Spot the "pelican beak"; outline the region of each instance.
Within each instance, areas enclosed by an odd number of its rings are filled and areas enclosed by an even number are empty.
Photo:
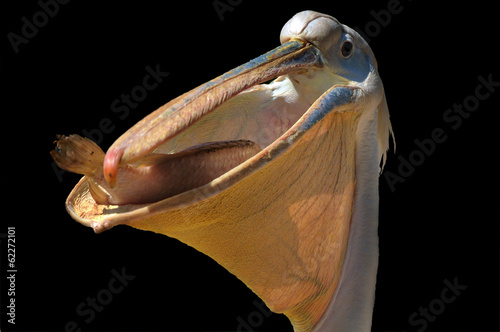
[[[229,72],[178,97],[144,118],[119,138],[107,151],[102,166],[105,179],[111,188],[120,175],[119,168],[140,163],[153,154],[174,154],[204,143],[244,139],[257,143],[260,148],[253,156],[206,184],[148,204],[108,205],[96,202],[85,176],[71,192],[66,202],[66,208],[73,218],[98,233],[118,225],[125,225],[166,235],[177,239],[208,255],[241,280],[264,301],[271,310],[288,316],[296,331],[310,331],[321,319],[333,297],[341,274],[346,251],[354,202],[356,130],[365,101],[363,90],[359,86],[344,84],[347,80],[333,75],[323,66],[322,52],[311,43],[297,38],[284,43],[279,47]],[[271,84],[260,84],[276,78]],[[296,112],[289,120],[287,114]]]
[[[323,66],[318,49],[308,42],[298,39],[286,42],[277,48],[202,85],[174,99],[144,118],[115,141],[106,154],[103,166],[104,175],[109,185],[113,187],[116,181],[117,171],[120,164],[127,164],[138,160],[147,155],[217,108],[226,101],[243,91],[256,85],[270,80],[282,75],[304,71],[314,67],[319,68]]]

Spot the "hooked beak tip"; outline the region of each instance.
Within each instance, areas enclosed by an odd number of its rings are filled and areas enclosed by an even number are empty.
[[[104,159],[103,166],[103,171],[106,181],[111,188],[115,187],[117,177],[118,167],[124,152],[123,149],[115,148],[111,148],[106,154]]]

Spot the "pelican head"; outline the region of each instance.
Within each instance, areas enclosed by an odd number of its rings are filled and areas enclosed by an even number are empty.
[[[311,11],[297,13],[281,30],[281,46],[174,99],[147,116],[116,140],[105,154],[91,141],[73,136],[60,139],[52,155],[61,167],[85,175],[69,195],[65,207],[74,219],[98,232],[123,224],[176,238],[211,257],[236,276],[261,298],[272,311],[286,314],[296,331],[370,331],[378,256],[378,178],[381,164],[388,147],[391,128],[383,87],[372,51],[359,34],[330,16]]]

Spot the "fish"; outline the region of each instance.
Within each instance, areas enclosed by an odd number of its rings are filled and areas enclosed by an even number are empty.
[[[57,135],[56,146],[50,153],[55,162],[60,168],[75,173],[85,175],[89,190],[96,203],[106,205],[142,204],[157,202],[161,200],[204,185],[208,183],[257,154],[262,149],[255,143],[248,140],[241,140],[210,142],[194,146],[179,152],[167,154],[153,153],[133,163],[119,166],[116,182],[112,188],[106,180],[103,171],[103,165],[105,154],[101,148],[92,140],[74,134],[69,136]]]

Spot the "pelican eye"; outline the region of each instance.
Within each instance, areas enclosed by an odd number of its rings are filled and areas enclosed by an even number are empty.
[[[346,58],[350,57],[352,54],[354,49],[354,45],[349,41],[345,41],[342,46],[341,51],[343,57]]]

